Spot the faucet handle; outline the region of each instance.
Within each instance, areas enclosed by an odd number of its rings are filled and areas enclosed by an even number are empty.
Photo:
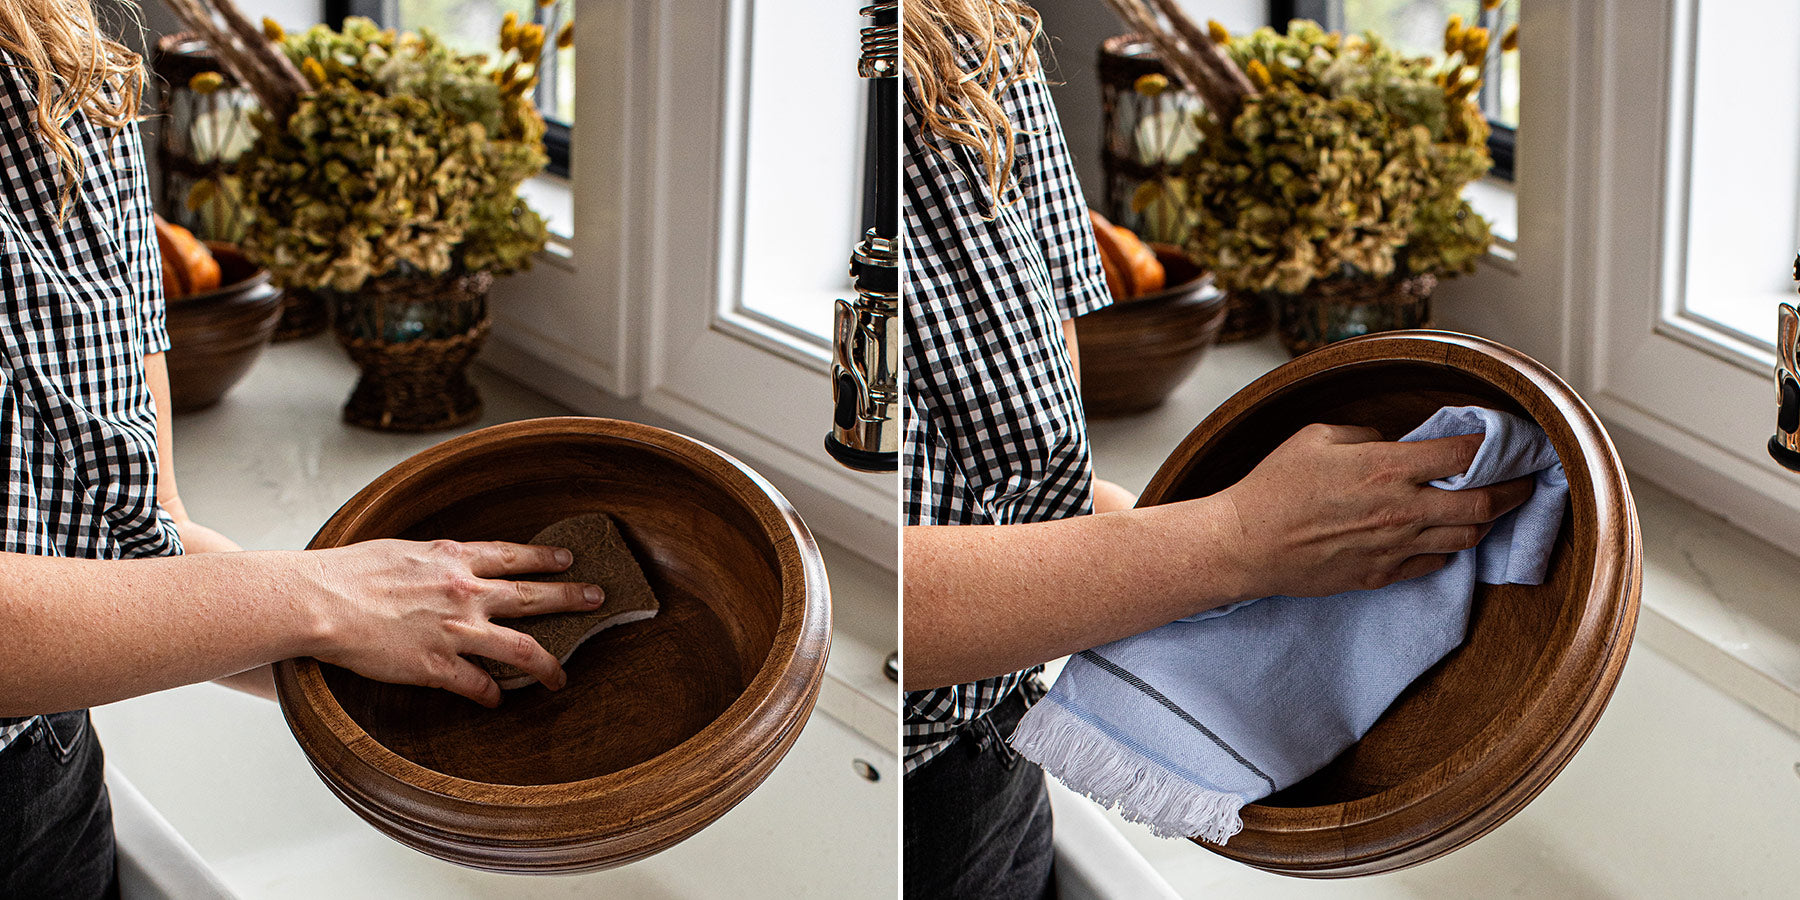
[[[1791,376],[1800,377],[1800,310],[1794,305],[1782,302],[1779,306],[1779,321],[1776,347],[1777,367],[1785,368]]]
[[[1779,320],[1776,347],[1777,362],[1774,371],[1777,396],[1777,429],[1769,444],[1769,452],[1774,459],[1786,468],[1800,472],[1800,310],[1793,305],[1784,303],[1779,305]]]

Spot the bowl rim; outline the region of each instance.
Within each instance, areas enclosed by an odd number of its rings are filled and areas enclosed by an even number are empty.
[[[1163,464],[1144,491],[1141,506],[1164,501],[1206,449],[1274,397],[1314,379],[1353,368],[1405,361],[1441,365],[1475,377],[1512,397],[1543,426],[1570,472],[1571,502],[1593,511],[1596,532],[1622,535],[1620,551],[1610,555],[1597,546],[1585,596],[1603,601],[1584,604],[1567,645],[1539,657],[1525,682],[1537,687],[1510,700],[1461,750],[1399,784],[1372,795],[1338,803],[1307,807],[1245,806],[1243,831],[1222,847],[1195,840],[1213,852],[1271,871],[1311,877],[1339,877],[1392,871],[1432,859],[1480,837],[1520,811],[1566,764],[1598,721],[1623,668],[1636,620],[1641,582],[1641,537],[1626,475],[1609,436],[1586,403],[1551,370],[1522,353],[1488,339],[1448,331],[1412,330],[1369,335],[1327,346],[1277,367],[1234,395],[1194,428]],[[1523,722],[1548,722],[1554,737],[1546,742],[1532,738]],[[1579,459],[1582,478],[1568,463]]]
[[[487,427],[440,443],[390,469],[347,502],[318,532],[308,549],[341,546],[374,504],[503,441],[551,442],[576,436],[621,442],[690,464],[746,507],[773,548],[780,568],[782,613],[767,656],[741,694],[711,723],[666,752],[623,769],[582,780],[540,785],[497,784],[461,778],[421,766],[382,745],[351,718],[331,692],[316,659],[303,658],[277,663],[276,675],[283,713],[316,771],[349,806],[386,833],[429,853],[467,865],[506,871],[599,868],[647,855],[684,838],[734,805],[765,778],[796,738],[817,700],[830,640],[829,587],[815,541],[793,508],[773,486],[741,462],[706,443],[663,429],[624,420],[572,416],[530,419]],[[539,819],[554,812],[572,826],[546,830]],[[617,858],[593,859],[595,850],[626,853]],[[659,830],[656,826],[671,819],[677,827]],[[562,815],[573,807],[589,815]]]

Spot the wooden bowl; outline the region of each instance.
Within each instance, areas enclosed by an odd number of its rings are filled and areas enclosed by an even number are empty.
[[[1142,494],[1141,506],[1212,494],[1236,482],[1288,436],[1312,422],[1365,425],[1396,439],[1444,405],[1484,405],[1532,418],[1548,432],[1568,475],[1571,498],[1548,578],[1543,585],[1478,586],[1467,641],[1409,687],[1364,738],[1315,775],[1242,810],[1244,829],[1224,846],[1202,845],[1223,855],[1277,873],[1317,878],[1383,873],[1431,859],[1478,838],[1518,812],[1563,768],[1595,724],[1621,674],[1635,625],[1641,578],[1640,532],[1626,477],[1609,438],[1586,404],[1549,370],[1516,351],[1480,338],[1444,332],[1402,331],[1353,339],[1310,353],[1278,368],[1229,399],[1182,442]]]
[[[1212,288],[1212,279],[1175,247],[1159,244],[1153,246],[1164,265],[1170,287],[1155,293],[1120,302],[1076,318],[1083,404],[1089,418],[1109,418],[1143,412],[1157,407],[1190,374],[1217,337],[1226,313],[1225,296]]]
[[[424,853],[472,867],[525,874],[602,869],[643,858],[694,834],[742,800],[774,769],[806,722],[821,686],[830,636],[829,595],[821,558],[807,529],[784,498],[749,468],[705,444],[651,426],[597,418],[546,418],[493,426],[443,443],[398,465],[354,497],[327,522],[310,545],[318,549],[385,537],[523,541],[562,517],[601,511],[612,513],[663,606],[656,618],[605,630],[582,646],[566,665],[568,684],[556,693],[536,685],[507,692],[494,711],[443,691],[380,683],[306,657],[277,664],[276,676],[283,713],[315,770],[344,803],[384,833]]]
[[[226,243],[207,242],[221,268],[221,287],[216,290],[167,301],[167,328],[172,345],[166,355],[173,409],[177,414],[214,406],[249,370],[268,344],[281,313],[282,292],[270,283],[270,274],[247,260],[237,249]]]

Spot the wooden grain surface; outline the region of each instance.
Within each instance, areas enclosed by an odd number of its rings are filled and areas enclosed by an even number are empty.
[[[1556,775],[1592,729],[1622,670],[1635,622],[1641,578],[1640,536],[1625,474],[1608,437],[1587,406],[1556,375],[1518,352],[1477,337],[1409,330],[1338,343],[1278,368],[1227,401],[1184,440],[1143,492],[1141,506],[1211,494],[1235,482],[1287,437],[1309,422],[1366,425],[1396,439],[1444,405],[1483,405],[1524,415],[1545,427],[1569,476],[1570,504],[1544,585],[1478,586],[1468,640],[1407,689],[1365,737],[1317,774],[1244,810],[1244,831],[1214,851],[1271,871],[1316,878],[1388,872],[1434,858],[1481,836],[1517,812]]]
[[[604,511],[613,515],[664,607],[659,617],[602,631],[570,661],[568,687],[557,693],[535,686],[508,693],[499,709],[488,710],[444,692],[382,684],[306,659],[283,662],[276,671],[284,712],[314,767],[339,798],[382,831],[422,851],[466,865],[514,872],[561,872],[603,868],[641,858],[691,835],[734,805],[766,777],[797,736],[817,697],[829,641],[829,593],[816,546],[792,509],[762,478],[710,447],[650,426],[601,419],[559,418],[499,425],[447,442],[399,465],[346,504],[313,541],[322,548],[377,537],[525,540],[561,517]]]
[[[1080,360],[1082,404],[1090,418],[1109,418],[1143,412],[1157,407],[1193,371],[1217,337],[1226,312],[1225,296],[1211,289],[1211,280],[1174,247],[1155,245],[1171,287],[1139,298],[1118,302],[1075,319]]]

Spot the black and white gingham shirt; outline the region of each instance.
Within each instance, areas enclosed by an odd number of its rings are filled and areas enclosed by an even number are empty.
[[[167,349],[159,256],[138,128],[111,130],[94,127],[79,113],[65,126],[84,171],[66,222],[56,224],[60,167],[35,127],[35,90],[29,76],[0,52],[0,466],[4,466],[7,490],[0,516],[0,552],[105,559],[174,555],[182,551],[174,525],[157,503],[157,417],[142,365],[143,356]],[[0,720],[0,750],[31,726],[32,720]]]
[[[904,254],[907,278],[905,352],[909,368],[902,475],[903,513],[907,525],[1020,524],[1088,514],[1092,508],[1092,468],[1084,415],[1061,322],[1110,303],[1081,192],[1046,84],[1031,78],[1013,85],[1000,100],[1016,127],[1017,197],[993,204],[973,153],[929,134],[908,103],[904,113]],[[960,727],[985,715],[1036,673],[1034,669],[981,681],[907,694],[904,737],[908,773],[941,752]]]

